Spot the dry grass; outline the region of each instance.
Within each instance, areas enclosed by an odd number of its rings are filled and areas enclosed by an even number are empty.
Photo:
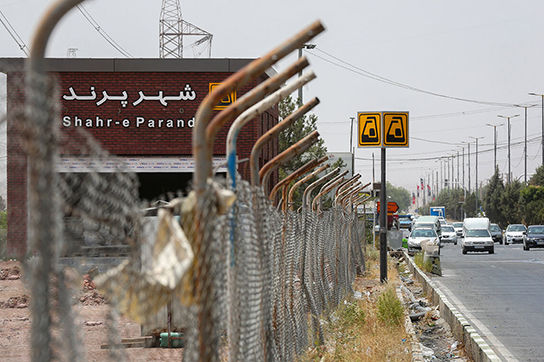
[[[363,298],[359,300],[352,299],[341,305],[331,318],[331,322],[325,326],[326,344],[320,349],[314,349],[302,357],[301,361],[411,361],[411,352],[408,337],[404,329],[404,323],[392,323],[388,316],[390,312],[385,312],[385,318],[379,318],[378,298],[385,304],[387,309],[394,311],[392,315],[398,316],[399,311],[394,287],[398,282],[398,274],[395,268],[395,262],[389,259],[388,270],[389,283],[383,286],[379,281],[379,257],[375,257],[380,253],[374,253],[371,246],[367,251],[367,272],[363,278],[357,278],[354,284],[354,290],[359,291],[363,294]],[[388,293],[387,298],[382,297]]]

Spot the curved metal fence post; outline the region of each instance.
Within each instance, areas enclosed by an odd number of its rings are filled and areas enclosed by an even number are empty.
[[[356,182],[352,184],[338,195],[335,200],[336,202],[335,206],[341,205],[341,202],[346,195],[348,195],[360,186],[361,186],[361,183],[357,181],[358,182]]]
[[[253,80],[263,73],[271,66],[296,49],[300,48],[303,44],[322,32],[324,28],[320,21],[316,21],[268,53],[252,62],[239,71],[229,77],[219,86],[206,96],[200,105],[195,116],[195,124],[193,132],[193,154],[195,158],[195,169],[193,180],[196,193],[199,195],[203,192],[206,186],[206,181],[212,170],[211,157],[206,138],[208,124],[213,114],[213,107],[224,97],[234,91],[239,89]]]
[[[58,0],[51,5],[41,19],[33,35],[30,51],[30,56],[26,64],[25,81],[25,122],[32,122],[33,132],[29,144],[29,208],[28,243],[31,247],[30,254],[37,256],[37,262],[33,265],[30,279],[32,324],[31,339],[31,361],[49,361],[53,359],[53,348],[51,344],[51,307],[50,298],[52,273],[55,267],[55,246],[62,236],[57,223],[61,212],[56,196],[57,178],[55,167],[56,143],[56,133],[53,129],[58,116],[47,112],[50,108],[50,95],[47,89],[46,72],[44,60],[47,45],[52,32],[63,16],[84,0]],[[38,138],[34,135],[47,136]]]
[[[315,187],[324,182],[326,182],[337,175],[336,174],[340,171],[340,168],[337,168],[332,171],[315,181],[307,187],[306,188],[303,194],[302,204],[302,208],[304,209],[310,206],[309,201],[309,196]],[[343,176],[349,172],[346,170],[340,175]]]
[[[293,158],[303,153],[317,141],[319,134],[317,131],[314,131],[309,134],[287,149],[275,157],[264,165],[259,172],[260,182],[263,188],[263,190],[267,190],[268,186],[268,180],[271,173],[281,165],[284,164]]]
[[[348,183],[350,184],[355,181],[353,180],[358,180],[361,176],[360,174],[356,174],[341,184],[340,184],[335,193],[335,197],[347,187],[349,187]]]
[[[303,75],[303,77],[298,78],[290,84],[283,87],[251,107],[238,116],[229,129],[227,137],[226,147],[227,163],[227,169],[232,182],[232,187],[236,188],[236,144],[238,135],[242,127],[250,121],[255,119],[265,111],[279,102],[294,91],[317,77],[313,71],[309,71]]]
[[[277,183],[273,188],[269,195],[269,199],[274,205],[275,203],[276,195],[280,188],[287,185],[291,182],[298,177],[311,171],[320,165],[324,162],[328,160],[328,156],[325,156],[318,159],[313,159],[309,161],[305,164]]]
[[[321,197],[325,195],[330,192],[333,188],[340,184],[343,180],[343,178],[339,178],[335,180],[334,180],[327,185],[325,185],[314,199],[313,198],[312,205],[312,211],[317,211],[319,214],[320,208],[320,203]]]
[[[293,211],[293,200],[294,194],[298,187],[319,174],[331,166],[327,164],[322,166],[310,174],[304,177],[300,180],[295,183],[288,192],[287,205],[291,211],[292,209]]]
[[[260,137],[253,146],[250,157],[250,162],[251,184],[254,185],[260,185],[258,158],[261,150],[264,145],[268,141],[289,126],[296,120],[301,117],[306,113],[319,104],[319,98],[314,98],[296,110],[282,121],[277,124]]]

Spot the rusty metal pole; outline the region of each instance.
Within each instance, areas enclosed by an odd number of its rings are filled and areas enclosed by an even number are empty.
[[[260,185],[258,158],[263,146],[280,132],[291,125],[296,120],[301,117],[306,113],[319,104],[319,99],[313,97],[313,99],[296,110],[282,121],[277,124],[260,137],[253,146],[250,157],[250,163],[251,185]]]
[[[32,321],[31,340],[31,361],[49,361],[54,359],[51,332],[51,304],[49,299],[51,292],[51,274],[56,266],[55,253],[55,245],[62,236],[56,224],[61,211],[56,195],[57,175],[54,167],[56,154],[56,129],[57,115],[47,112],[52,108],[50,103],[52,98],[48,89],[47,76],[44,59],[48,42],[53,30],[66,13],[83,1],[81,0],[58,0],[51,5],[41,19],[33,35],[30,51],[30,55],[26,64],[25,81],[25,122],[33,122],[27,126],[32,132],[28,153],[29,167],[29,208],[28,243],[31,247],[28,253],[36,256],[36,263],[32,268],[30,280]]]
[[[342,206],[342,200],[348,195],[352,192],[357,189],[361,186],[361,183],[359,182],[355,182],[355,183],[351,185],[351,186],[340,193],[335,199],[336,202],[335,205],[339,205]]]
[[[354,179],[347,183],[345,184],[342,191],[338,192],[334,199],[334,205],[336,206],[338,203],[339,198],[344,195],[345,195],[346,191],[350,190],[354,184],[359,184],[361,183],[357,180],[359,179]]]
[[[316,187],[320,184],[326,182],[332,178],[336,176],[336,175],[340,170],[340,168],[337,168],[315,181],[308,186],[306,188],[304,191],[302,201],[302,208],[304,209],[310,206],[309,201],[309,196],[315,187]],[[347,172],[348,171],[343,171],[346,173],[341,173],[343,177]]]
[[[288,192],[287,204],[290,210],[294,210],[293,205],[293,198],[296,190],[303,184],[319,174],[325,170],[329,167],[329,164],[326,164],[300,180],[295,183]]]
[[[316,77],[315,72],[311,71],[290,84],[283,87],[251,107],[238,116],[229,129],[227,137],[226,147],[227,163],[227,170],[231,179],[232,188],[236,188],[236,144],[239,133],[243,126],[252,120],[254,120],[268,109],[276,104],[297,89],[303,86]]]
[[[335,198],[341,192],[351,185],[354,181],[354,180],[358,180],[361,176],[360,174],[357,174],[353,176],[340,185],[339,186],[335,193]]]
[[[275,157],[264,165],[259,172],[260,182],[264,190],[268,190],[268,181],[270,176],[273,171],[293,158],[305,152],[310,146],[318,140],[319,134],[317,131],[313,131],[302,139]]]
[[[212,170],[211,155],[208,145],[207,134],[207,129],[209,122],[213,115],[213,108],[220,100],[230,93],[239,89],[253,80],[265,72],[268,68],[305,43],[323,31],[325,27],[318,21],[316,21],[263,56],[253,61],[242,69],[229,77],[224,82],[205,97],[198,109],[195,118],[195,124],[193,134],[193,154],[195,158],[195,171],[193,177],[193,181],[196,193],[199,195],[205,190],[207,179]]]
[[[342,183],[343,183],[345,174],[343,173],[333,178],[324,184],[318,192],[318,195],[325,189],[329,187],[332,184],[338,185]],[[315,209],[313,207],[313,200],[309,203],[309,206],[312,206],[311,209],[311,210]],[[309,197],[311,198],[311,194]]]
[[[309,172],[317,167],[324,162],[328,160],[328,156],[325,156],[319,159],[313,159],[309,161],[298,169],[293,172],[277,183],[273,188],[269,195],[269,199],[274,205],[276,196],[280,188],[287,184],[288,185],[291,181],[304,174]]]
[[[214,221],[214,214],[210,214],[209,205],[212,197],[206,193],[208,176],[212,174],[212,155],[207,138],[208,132],[208,124],[214,113],[213,108],[220,100],[230,93],[239,89],[261,75],[271,66],[304,43],[325,29],[320,22],[315,22],[268,53],[252,62],[242,69],[229,77],[219,86],[207,95],[201,103],[195,116],[195,124],[193,132],[193,153],[195,160],[195,171],[193,175],[193,185],[197,200],[194,213],[194,231],[192,243],[195,256],[194,274],[195,280],[192,286],[192,295],[196,308],[196,346],[201,361],[210,361],[216,359],[219,353],[216,342],[210,341],[209,337],[217,327],[213,315],[215,306],[208,302],[214,291],[210,272],[213,268],[207,251],[213,241],[210,237],[204,237],[207,224]],[[214,129],[210,129],[210,134],[213,134]]]
[[[329,184],[327,187],[323,187],[316,197],[313,199],[312,204],[312,210],[315,211],[320,211],[320,205],[321,197],[327,194],[328,193],[337,186],[343,181],[343,175],[342,177]]]

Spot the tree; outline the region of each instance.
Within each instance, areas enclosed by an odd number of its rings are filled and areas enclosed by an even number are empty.
[[[537,168],[535,173],[529,180],[529,184],[535,186],[544,186],[544,165],[542,165]]]
[[[500,200],[501,208],[504,219],[504,223],[507,225],[521,222],[522,216],[520,205],[520,194],[522,186],[519,181],[516,180],[506,185],[504,191]]]
[[[314,114],[307,114],[302,117],[294,121],[290,127],[279,134],[279,152],[282,152],[316,129],[318,117]],[[283,166],[279,168],[279,180],[283,179],[312,159],[316,159],[325,156],[327,152],[323,139],[319,138],[306,152],[292,159]],[[284,119],[292,113],[298,106],[290,96],[280,102],[278,106],[279,114],[280,119]],[[296,190],[294,197],[295,208],[298,208],[301,204],[302,195],[304,190],[314,179],[303,185]],[[331,166],[342,166],[342,160],[339,160]]]
[[[494,174],[491,178],[485,190],[485,193],[482,202],[486,215],[493,222],[498,224],[502,227],[505,227],[505,219],[503,215],[503,211],[501,207],[501,198],[505,190],[503,180],[501,176],[497,167]]]
[[[397,203],[399,207],[399,211],[406,212],[410,206],[411,202],[411,199],[409,191],[402,187],[397,187],[388,182],[386,184],[386,192],[389,201],[393,201]]]
[[[544,224],[544,187],[540,186],[533,186],[531,185],[524,188],[520,191],[520,203],[522,211],[523,216],[523,220],[526,224],[530,225],[539,224]]]

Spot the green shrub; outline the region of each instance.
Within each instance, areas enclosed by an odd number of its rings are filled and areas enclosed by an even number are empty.
[[[345,326],[358,325],[362,325],[365,321],[366,315],[363,309],[356,303],[348,303],[345,307],[341,309],[339,315],[341,323]]]
[[[7,211],[0,211],[0,229],[7,229]]]
[[[388,325],[395,326],[400,325],[403,319],[404,315],[404,310],[402,305],[400,301],[397,297],[393,288],[389,286],[378,298],[377,303],[378,311],[377,315],[379,320]]]

